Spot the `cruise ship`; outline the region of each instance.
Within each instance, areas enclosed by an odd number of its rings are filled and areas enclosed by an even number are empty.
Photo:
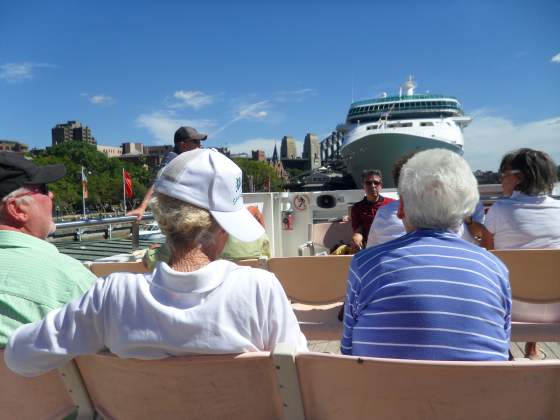
[[[416,84],[411,76],[401,87],[398,96],[389,96],[382,94],[380,98],[358,101],[351,104],[345,123],[336,128],[344,134],[341,152],[342,158],[357,185],[361,186],[361,173],[367,169],[380,169],[384,176],[383,182],[385,187],[394,187],[391,172],[394,163],[402,156],[409,153],[434,148],[445,148],[462,154],[464,144],[462,130],[471,122],[471,118],[464,115],[462,106],[458,99],[451,96],[436,94],[414,94]]]

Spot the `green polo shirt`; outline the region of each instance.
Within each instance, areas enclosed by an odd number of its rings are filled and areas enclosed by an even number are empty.
[[[47,313],[84,294],[89,288],[96,278],[93,274],[78,261],[66,255],[60,253],[55,246],[46,241],[20,232],[0,230],[0,347],[5,347],[11,332],[21,325],[42,319]]]

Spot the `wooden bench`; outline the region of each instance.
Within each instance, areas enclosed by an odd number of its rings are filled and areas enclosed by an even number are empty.
[[[521,250],[495,250],[491,252],[502,260],[508,269],[513,301],[512,306],[512,332],[511,341],[560,341],[560,249],[545,249],[539,250],[523,249]]]
[[[83,386],[80,376],[73,362],[71,362],[64,367],[33,378],[29,378],[18,375],[9,370],[4,362],[4,350],[0,350],[0,418],[5,419],[31,420],[42,419],[63,419],[75,413],[75,418],[80,420],[93,419],[93,410],[87,392]]]
[[[121,359],[109,354],[77,357],[76,361],[92,400],[95,410],[105,418],[123,420],[180,419],[252,419],[256,420],[284,418],[283,411],[286,407],[282,404],[276,383],[276,369],[269,353],[247,353],[239,355],[223,355],[176,357],[158,360]]]

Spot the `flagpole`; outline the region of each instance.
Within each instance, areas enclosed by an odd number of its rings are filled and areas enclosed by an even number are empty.
[[[124,211],[126,215],[126,195],[125,178],[125,170],[123,167],[122,172],[122,179],[123,191],[123,195]]]
[[[81,170],[82,186],[82,200],[83,216],[84,220],[86,217],[85,203],[84,184],[84,168],[85,167],[81,166]]]

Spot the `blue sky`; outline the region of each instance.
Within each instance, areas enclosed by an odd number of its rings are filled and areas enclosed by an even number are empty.
[[[465,156],[474,169],[495,169],[504,152],[523,145],[547,151],[560,162],[560,1],[343,1],[258,2],[254,1],[157,2],[139,1],[0,1],[0,138],[17,140],[39,148],[50,145],[50,129],[57,123],[77,119],[90,127],[99,144],[117,145],[130,140],[150,145],[171,143],[173,131],[180,125],[190,125],[211,134],[206,146],[227,146],[236,153],[262,147],[269,153],[284,135],[291,135],[301,142],[308,131],[323,138],[343,121],[352,97],[356,100],[376,96],[381,92],[397,93],[399,85],[412,73],[418,84],[417,94],[426,91],[457,96],[474,122],[465,129]]]

